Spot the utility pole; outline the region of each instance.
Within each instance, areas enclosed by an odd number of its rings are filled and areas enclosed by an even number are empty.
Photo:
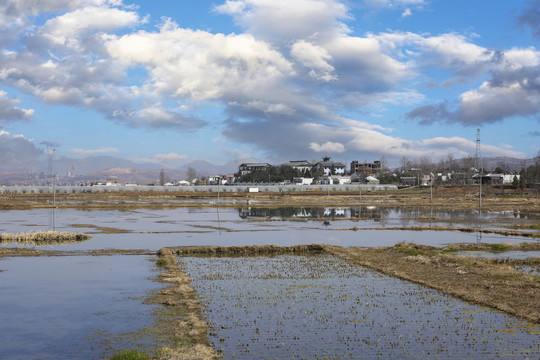
[[[430,203],[434,202],[433,201],[433,183],[434,175],[431,171],[430,174]]]
[[[479,205],[481,208],[482,204],[482,179],[483,169],[481,155],[480,131],[480,129],[477,129],[476,146],[475,163],[475,167],[478,171],[479,179]]]
[[[48,162],[49,179],[50,178],[52,183],[53,201],[53,208],[51,209],[50,218],[50,222],[49,226],[53,225],[52,226],[52,230],[54,231],[56,230],[55,223],[55,199],[56,195],[55,182],[55,177],[53,173],[53,162],[56,149],[48,147],[47,146]]]
[[[48,147],[47,151],[48,155],[48,164],[49,176],[52,182],[53,200],[53,205],[55,205],[55,196],[56,192],[55,185],[55,176],[53,173],[53,162],[55,154],[56,149]]]

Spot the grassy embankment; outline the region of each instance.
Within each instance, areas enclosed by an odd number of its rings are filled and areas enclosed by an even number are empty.
[[[16,243],[24,245],[53,245],[66,244],[85,241],[91,238],[89,234],[70,232],[48,231],[40,231],[36,232],[31,232],[14,234],[6,233],[0,233],[0,244],[5,243]]]

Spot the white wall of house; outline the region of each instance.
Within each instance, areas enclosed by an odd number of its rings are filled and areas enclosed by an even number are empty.
[[[312,178],[297,177],[293,178],[293,183],[296,185],[310,185],[312,184],[314,179]]]
[[[319,178],[319,182],[322,184],[327,185],[334,185],[332,184],[340,185],[349,184],[353,181],[352,180],[350,176],[341,176],[336,175],[332,176],[323,176]]]

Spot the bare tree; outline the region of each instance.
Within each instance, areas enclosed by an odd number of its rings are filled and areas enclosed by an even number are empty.
[[[413,167],[411,161],[405,156],[404,156],[400,159],[400,163],[401,171],[405,172],[406,171],[410,170],[411,167]]]
[[[160,178],[159,183],[161,186],[165,185],[165,184],[167,181],[165,173],[163,169],[161,169],[160,174]]]
[[[419,161],[418,166],[422,171],[424,173],[428,173],[432,171],[435,167],[430,158],[426,156],[422,156]]]
[[[197,175],[196,169],[192,168],[193,167],[188,167],[188,170],[186,172],[187,179],[190,183],[191,182],[195,179],[196,179]]]
[[[385,173],[389,170],[388,167],[388,163],[384,155],[380,157],[380,171],[381,173]]]

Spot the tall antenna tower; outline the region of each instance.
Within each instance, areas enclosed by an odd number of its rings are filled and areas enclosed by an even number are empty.
[[[476,144],[475,164],[474,165],[475,169],[480,173],[482,168],[483,168],[482,164],[481,153],[480,131],[480,129],[477,129]]]

